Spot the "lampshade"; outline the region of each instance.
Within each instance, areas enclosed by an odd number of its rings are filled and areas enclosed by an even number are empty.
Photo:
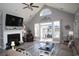
[[[69,31],[69,35],[72,36],[73,35],[73,31]]]
[[[11,46],[15,46],[15,42],[13,40],[11,43]]]

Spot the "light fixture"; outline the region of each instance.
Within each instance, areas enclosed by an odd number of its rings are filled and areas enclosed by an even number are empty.
[[[69,36],[73,36],[73,31],[69,31]]]

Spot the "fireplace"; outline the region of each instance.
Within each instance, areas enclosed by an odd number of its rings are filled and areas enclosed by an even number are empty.
[[[19,44],[20,40],[20,34],[8,34],[7,36],[7,40],[6,49],[12,48],[11,47],[11,42],[14,41],[15,42],[15,46],[18,46],[20,43]]]

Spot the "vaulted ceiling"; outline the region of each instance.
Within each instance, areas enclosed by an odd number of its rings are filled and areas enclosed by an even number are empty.
[[[18,13],[22,16],[24,17],[25,21],[28,21],[30,17],[32,17],[44,6],[42,5],[47,5],[53,7],[54,8],[58,8],[56,9],[62,10],[69,13],[75,14],[76,10],[79,8],[79,4],[77,3],[36,3],[34,4],[39,6],[39,8],[32,8],[35,10],[32,11],[29,9],[28,8],[24,9],[22,8],[26,6],[21,3],[0,3],[0,10],[6,10]]]

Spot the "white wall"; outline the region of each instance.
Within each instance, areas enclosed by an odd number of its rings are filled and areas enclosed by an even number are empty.
[[[40,17],[40,11],[43,9],[48,8],[52,11],[52,15],[48,16],[48,18],[49,16],[51,20],[48,20],[52,22],[55,20],[60,20],[62,23],[62,31],[61,29],[63,36],[67,34],[67,32],[64,27],[66,25],[70,25],[71,26],[71,30],[73,30],[74,26],[73,28],[73,24],[75,17],[74,19],[75,15],[73,14],[72,14],[62,11],[56,9],[49,6],[47,6],[45,5],[35,16],[31,19],[32,20],[27,23],[27,27],[31,27],[29,28],[31,29],[33,34],[34,34],[34,25],[35,23],[39,23],[43,18],[44,17]],[[46,20],[42,21],[45,22],[46,22]]]
[[[79,38],[79,10],[78,8],[75,14],[74,26],[74,36],[75,38]]]
[[[0,13],[0,27],[1,25],[0,30],[1,30],[0,33],[0,47],[1,49],[5,49],[6,47],[7,39],[8,41],[7,36],[9,34],[18,34],[16,33],[20,34],[20,42],[23,42],[22,37],[22,27],[15,27],[17,28],[13,27],[7,27],[5,26],[6,14],[9,14],[14,15],[20,17],[22,17],[19,13],[8,10],[1,10]],[[14,28],[15,28],[15,29],[14,30]]]

